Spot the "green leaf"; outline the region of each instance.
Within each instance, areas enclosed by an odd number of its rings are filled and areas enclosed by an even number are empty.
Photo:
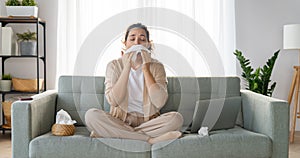
[[[7,0],[5,4],[7,5],[5,6],[20,6],[21,4],[19,0],[9,0],[8,1]]]
[[[35,32],[31,32],[29,29],[28,31],[21,34],[20,33],[16,33],[16,34],[18,38],[17,40],[19,41],[23,41],[36,40],[36,33]]]
[[[240,50],[235,50],[234,54],[239,62],[241,66],[242,72],[243,70],[242,75],[241,75],[246,82],[246,89],[265,95],[270,96],[271,97],[276,85],[276,81],[269,87],[270,80],[273,68],[276,60],[280,51],[281,50],[277,50],[271,58],[267,60],[266,64],[261,68],[259,67],[253,72],[254,69],[252,68],[250,64],[251,64],[250,60],[245,58]]]
[[[3,74],[2,76],[2,80],[11,80],[12,78],[10,74]]]
[[[35,0],[22,0],[22,6],[36,6],[36,4]]]

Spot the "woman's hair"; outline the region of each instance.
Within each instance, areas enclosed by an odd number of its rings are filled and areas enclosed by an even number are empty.
[[[137,24],[133,24],[128,27],[126,31],[125,36],[123,43],[124,43],[126,42],[130,31],[135,28],[139,28],[144,30],[146,34],[146,38],[150,45],[148,49],[151,50],[153,49],[152,41],[150,41],[149,32],[146,26],[140,23],[135,23]]]

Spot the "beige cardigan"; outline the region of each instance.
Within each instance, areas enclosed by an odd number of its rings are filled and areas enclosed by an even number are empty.
[[[167,88],[167,82],[165,70],[163,64],[153,58],[150,65],[150,70],[156,83],[152,85],[148,90],[146,84],[144,84],[143,100],[144,120],[148,121],[151,116],[159,112],[159,111],[164,105],[168,97]],[[107,66],[106,72],[105,83],[106,88],[105,91],[105,95],[107,99],[109,104],[111,105],[110,110],[110,114],[115,117],[125,121],[127,115],[128,105],[128,91],[126,91],[125,98],[119,98],[118,96],[114,96],[114,93],[112,89],[115,84],[118,80],[120,76],[123,69],[123,65],[122,58],[111,61]],[[128,78],[127,81],[128,83]]]

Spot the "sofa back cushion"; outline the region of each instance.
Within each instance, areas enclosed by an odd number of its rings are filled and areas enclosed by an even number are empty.
[[[83,76],[62,76],[59,78],[58,91],[57,104],[56,111],[63,109],[69,113],[72,119],[77,121],[77,127],[85,124],[84,118],[86,111],[92,108],[104,109],[104,103],[108,103],[105,101],[104,92],[105,88],[104,87],[104,83],[105,77]]]
[[[217,99],[213,99],[201,100],[197,101],[192,121],[191,130],[192,133],[197,133],[200,128],[203,127],[208,127],[209,131],[213,130],[226,129],[232,128],[236,125],[236,121],[238,114],[241,110],[241,96],[237,96],[233,97],[230,97]]]
[[[169,96],[166,105],[161,109],[161,113],[172,111],[178,111],[184,116],[184,126],[187,126],[191,123],[196,103],[198,100],[202,100],[224,98],[238,96],[240,96],[240,79],[237,77],[168,77],[168,90]],[[84,116],[87,110],[91,108],[97,108],[109,111],[110,107],[105,97],[105,87],[104,83],[105,79],[104,77],[87,76],[63,76],[59,77],[57,104],[56,111],[63,109],[69,113],[73,119],[77,121],[76,126],[85,125]]]
[[[190,126],[192,122],[195,108],[197,101],[212,99],[228,98],[231,97],[241,96],[240,91],[240,79],[237,77],[168,77],[168,94],[169,94],[167,102],[165,106],[161,109],[161,113],[172,111],[177,111],[181,113],[184,117],[184,121],[183,126],[186,128]]]

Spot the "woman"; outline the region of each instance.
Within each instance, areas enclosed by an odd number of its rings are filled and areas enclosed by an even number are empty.
[[[171,112],[160,115],[159,111],[164,105],[168,97],[167,88],[167,80],[163,64],[154,59],[151,58],[151,54],[144,50],[141,50],[139,54],[135,51],[122,53],[122,58],[111,61],[107,66],[105,82],[106,89],[105,94],[108,101],[111,106],[110,113],[107,113],[102,110],[93,108],[86,112],[85,119],[87,126],[91,131],[91,137],[103,137],[122,138],[142,140],[146,141],[151,144],[163,141],[180,138],[181,134],[180,130],[183,123],[183,118],[179,112]],[[149,32],[146,26],[145,26],[140,23],[129,26],[126,32],[123,44],[127,50],[136,46],[144,47],[149,50],[152,50],[152,46],[149,38]]]

